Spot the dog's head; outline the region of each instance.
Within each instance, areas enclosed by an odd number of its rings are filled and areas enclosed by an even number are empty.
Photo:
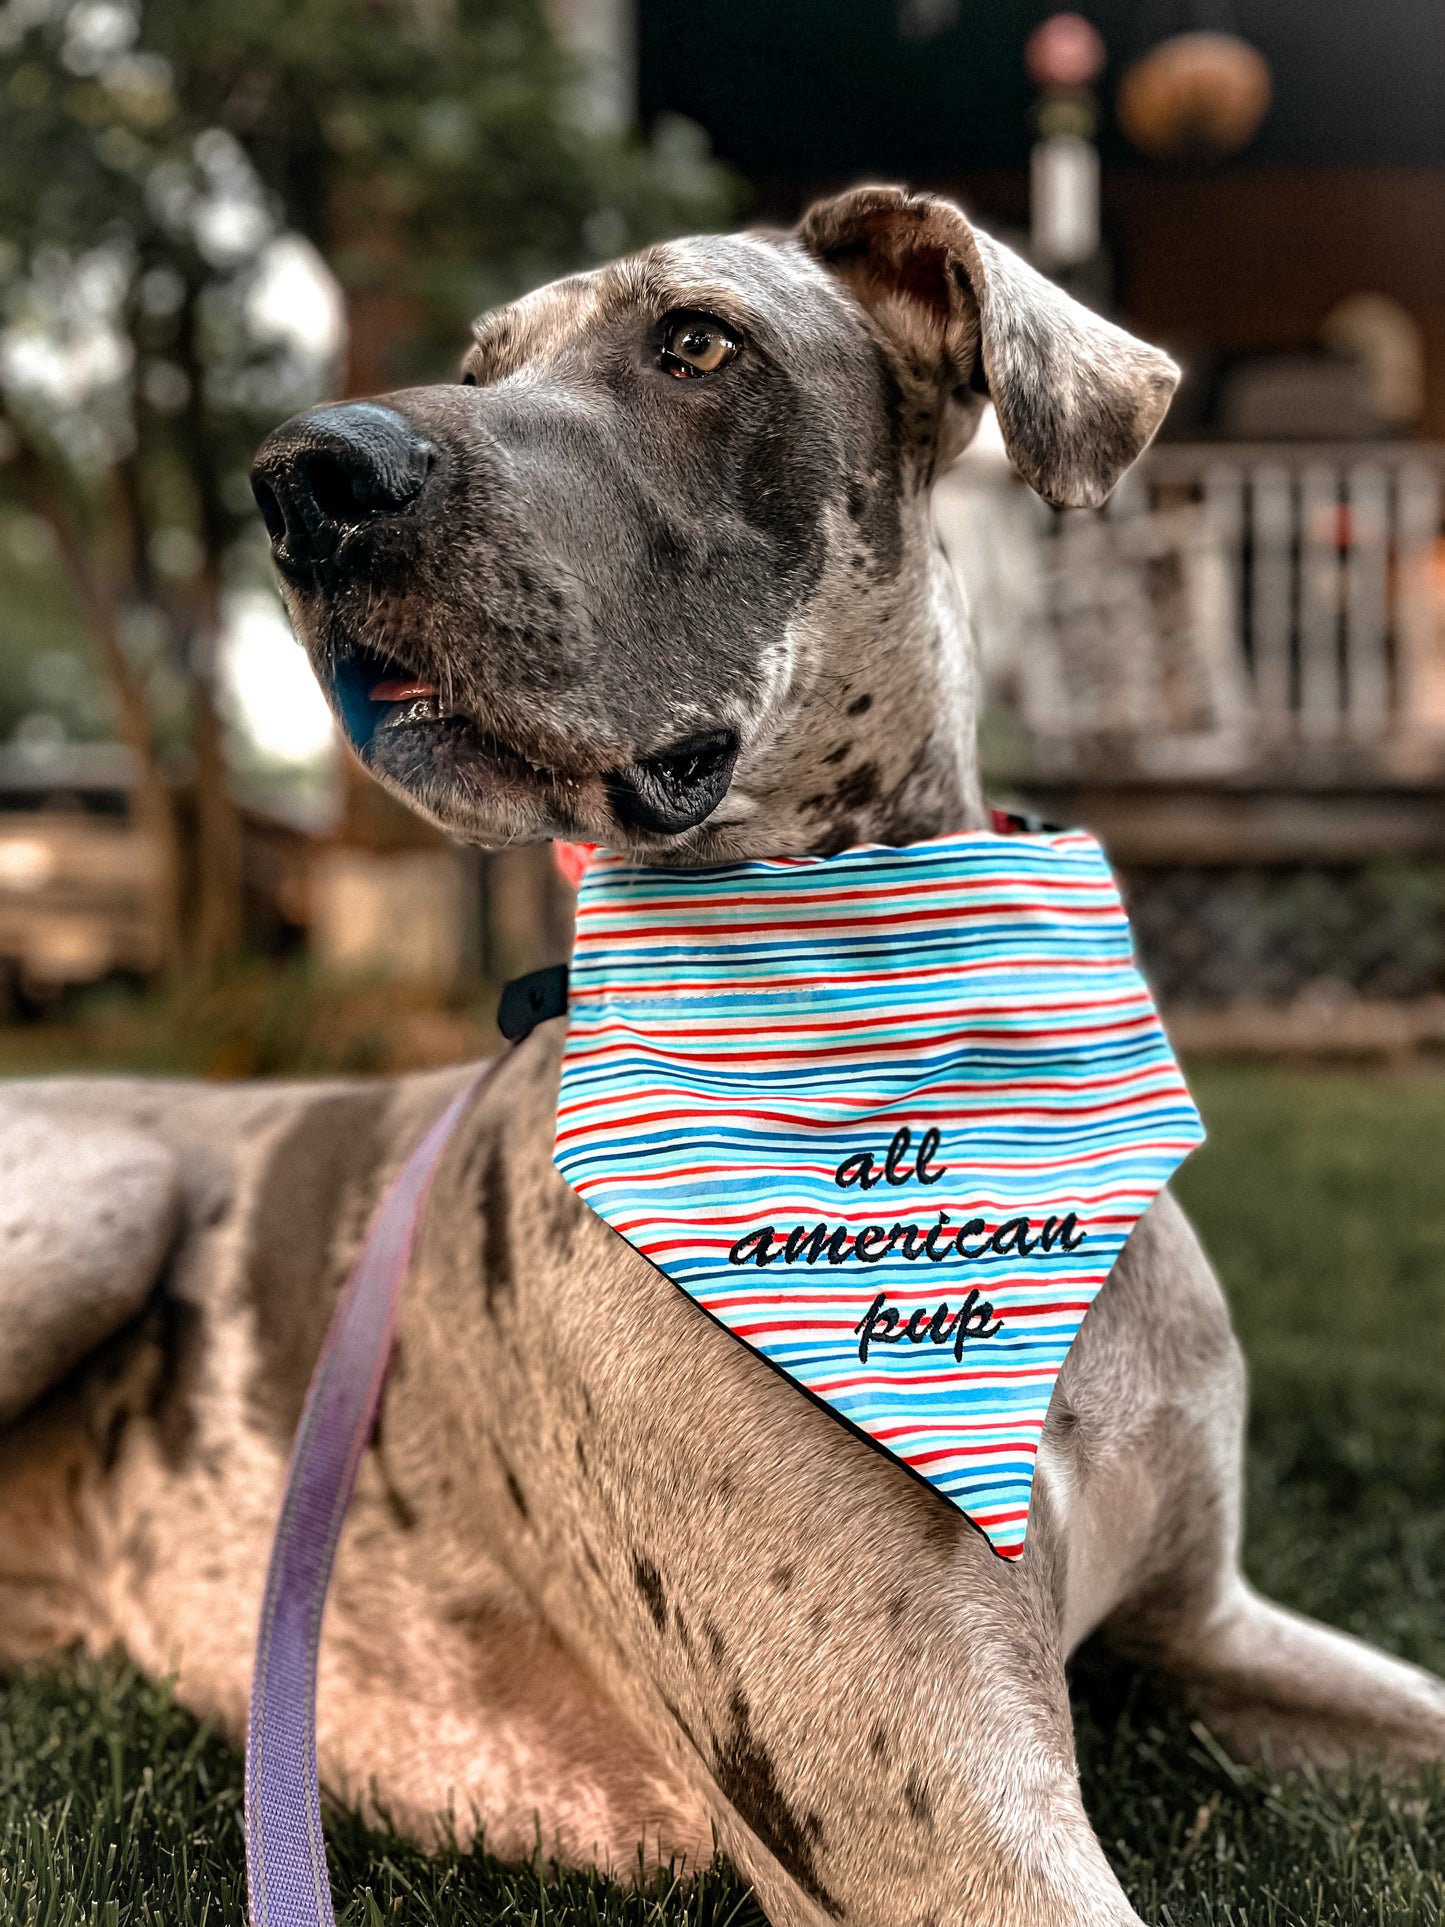
[[[1154,434],[1177,377],[1167,358],[1083,309],[941,200],[869,187],[814,206],[795,233],[684,239],[547,287],[481,321],[459,382],[313,411],[276,430],[258,454],[253,479],[295,624],[349,738],[379,780],[443,827],[484,845],[559,836],[608,843],[666,863],[837,848],[865,833],[894,841],[934,831],[972,719],[948,693],[972,685],[937,660],[955,648],[928,523],[928,485],[969,439],[989,397],[1016,466],[1049,502],[1097,504]]]

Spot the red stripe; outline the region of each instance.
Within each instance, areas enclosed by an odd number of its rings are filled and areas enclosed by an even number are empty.
[[[1041,1105],[1023,1106],[1010,1104],[963,1114],[965,1122],[983,1122],[996,1117],[1058,1119],[1065,1121],[1078,1113],[1062,1107]],[[723,1115],[727,1118],[774,1124],[798,1131],[821,1128],[799,1112],[790,1113],[729,1105]],[[654,1125],[686,1120],[696,1121],[698,1114],[694,1106],[673,1104],[663,1109],[637,1109],[632,1118],[636,1125]],[[1127,1114],[1136,1109],[1135,1105],[1126,1102],[1094,1107],[1094,1118]],[[577,1130],[558,1129],[556,1143],[560,1145],[583,1133]],[[633,1101],[638,1105],[655,1094],[640,1090],[633,1093]],[[1079,1096],[1089,1096],[1088,1086],[1080,1086]],[[600,1123],[594,1130],[607,1130],[608,1126]],[[573,1107],[569,1106],[566,1114],[571,1116]],[[559,1110],[559,1127],[563,1113]],[[832,1128],[838,1128],[834,1118]]]
[[[912,1467],[958,1457],[991,1456],[1018,1453],[1031,1457],[1037,1457],[1037,1445],[1024,1440],[1015,1441],[1011,1440],[988,1446],[954,1446],[923,1453],[906,1452],[898,1454]],[[876,1438],[880,1435],[869,1433]]]
[[[822,1066],[841,1060],[901,1055],[931,1056],[1001,1037],[1027,1039],[1036,1050],[1038,1033],[986,1028],[975,1024],[957,1024],[930,1034],[925,1045],[915,1034],[891,1038],[878,1032],[858,1043],[832,1044],[822,1040],[786,1050],[768,1050],[755,1045],[742,1053],[718,1055],[712,1060],[734,1071],[767,1064],[811,1064]],[[625,1048],[630,1054],[675,1061],[681,1074],[699,1061],[696,1053],[668,1050],[673,1040],[685,1037],[703,1038],[706,1034],[659,1026],[636,1032],[625,1020],[615,1018],[579,1037],[579,1059]],[[1089,1080],[1088,1088],[1135,1081],[1149,1073],[1146,1067]],[[1152,1013],[1144,1013],[1137,1019],[1116,1020],[1108,1035],[1115,1038],[1153,1023]],[[1028,1079],[1029,1088],[1068,1090],[1081,1088],[1073,1079]],[[1080,1034],[1051,1027],[1045,1032],[1050,1039]],[[1085,1034],[1100,1039],[1096,1027]],[[717,1033],[705,1041],[717,1043]],[[1076,1015],[1073,1009],[1059,1014]]]

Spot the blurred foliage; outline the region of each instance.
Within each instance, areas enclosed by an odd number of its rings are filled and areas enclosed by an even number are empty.
[[[257,326],[243,311],[259,264],[278,231],[292,231],[319,248],[348,290],[383,287],[389,301],[414,303],[403,332],[429,334],[458,355],[468,321],[481,309],[567,269],[729,213],[734,191],[696,129],[674,119],[661,122],[651,142],[583,125],[576,106],[580,74],[552,41],[536,0],[113,0],[11,0],[0,12],[0,85],[5,95],[0,175],[0,232],[8,240],[10,292],[38,300],[65,270],[87,274],[92,303],[114,308],[141,359],[173,358],[170,372],[131,367],[166,407],[193,343],[236,355]],[[287,368],[272,339],[267,365],[210,370],[209,398],[220,410],[276,412],[290,403]]]
[[[241,941],[240,844],[215,683],[228,592],[271,577],[246,478],[251,454],[268,426],[336,389],[344,351],[341,297],[350,311],[353,377],[375,387],[454,366],[475,312],[542,279],[727,212],[733,192],[694,128],[668,121],[650,142],[586,123],[582,73],[555,46],[536,0],[7,0],[0,8],[0,516],[0,581],[16,585],[0,629],[0,734],[22,727],[91,733],[105,712],[79,643],[84,633],[109,685],[109,723],[138,759],[140,811],[160,850],[171,970],[224,963]],[[194,851],[169,799],[166,764],[186,752],[196,795]]]
[[[64,1072],[157,1074],[226,1080],[267,1076],[369,1075],[440,1066],[488,1055],[501,1045],[493,1020],[497,990],[477,983],[448,997],[373,976],[328,974],[300,955],[281,963],[245,961],[219,973],[190,974],[164,987],[147,989],[118,982],[68,992],[45,1018],[24,1025],[0,1027],[0,1077]]]
[[[103,740],[113,735],[114,725],[108,693],[98,672],[90,639],[63,575],[51,528],[42,518],[17,504],[0,508],[0,741],[20,734],[34,738],[60,737],[77,741]]]

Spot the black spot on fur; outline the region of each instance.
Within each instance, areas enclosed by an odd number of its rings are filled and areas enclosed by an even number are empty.
[[[877,765],[870,761],[862,764],[841,778],[833,793],[832,802],[846,810],[857,810],[874,801],[879,794],[879,773]]]
[[[846,713],[851,716],[860,716],[866,713],[872,706],[873,699],[871,695],[865,692],[848,705]]]
[[[770,1751],[754,1732],[749,1705],[740,1687],[733,1692],[730,1703],[730,1731],[718,1742],[714,1770],[720,1790],[757,1837],[814,1901],[835,1919],[843,1917],[843,1907],[825,1886],[818,1871],[817,1856],[823,1837],[822,1822],[816,1813],[796,1811],[783,1792]]]
[[[151,1387],[147,1408],[164,1461],[173,1472],[184,1469],[192,1458],[199,1429],[194,1403],[201,1384],[205,1337],[205,1320],[199,1307],[167,1290],[159,1301],[157,1316],[160,1369]],[[310,1370],[309,1363],[301,1389],[303,1397]],[[295,1409],[299,1418],[300,1400]]]
[[[881,808],[874,813],[879,840],[901,845],[926,838],[931,832],[934,797],[925,789],[921,794],[916,778],[917,772],[909,769],[883,800]]]
[[[383,1497],[393,1521],[402,1532],[414,1531],[418,1522],[416,1511],[395,1482],[385,1448],[384,1424],[387,1407],[385,1399],[376,1416],[369,1445],[371,1450],[375,1453],[382,1485]],[[393,1361],[390,1381],[393,1386],[397,1383],[399,1375],[396,1368],[401,1362],[399,1350]]]
[[[866,468],[848,477],[846,509],[870,555],[874,576],[880,580],[897,575],[903,560],[901,445],[898,422],[901,392],[895,370],[885,352],[875,343],[874,356],[880,384],[882,407],[870,412],[871,445]]]
[[[823,760],[825,766],[835,765],[845,760],[851,752],[853,745],[851,741],[846,741],[837,745]]]
[[[903,1617],[908,1605],[908,1598],[906,1593],[900,1591],[891,1596],[887,1603],[886,1611],[889,1624],[896,1625]]]
[[[841,775],[832,791],[816,793],[805,798],[799,806],[802,813],[824,821],[815,849],[818,854],[832,855],[857,841],[858,829],[855,813],[876,801],[880,792],[879,768],[875,762],[868,761]]]
[[[831,856],[851,847],[858,842],[859,836],[858,824],[855,818],[844,816],[836,821],[813,845],[813,854]]]
[[[494,1447],[498,1461],[502,1469],[508,1493],[516,1509],[524,1521],[529,1519],[529,1509],[525,1495],[514,1472],[498,1448]]]
[[[909,1774],[905,1782],[904,1795],[908,1809],[916,1824],[931,1831],[934,1824],[934,1801],[926,1785],[915,1771]]]
[[[117,1407],[108,1415],[98,1450],[99,1465],[103,1476],[107,1476],[114,1471],[119,1461],[121,1448],[132,1414],[124,1405]]]
[[[383,1484],[384,1497],[389,1512],[398,1529],[406,1534],[414,1531],[418,1523],[417,1515],[410,1503],[390,1478],[386,1477]]]
[[[890,1755],[890,1748],[887,1730],[880,1721],[874,1725],[869,1737],[869,1751],[874,1760],[881,1765],[886,1764]]]
[[[245,1261],[246,1286],[255,1317],[256,1358],[248,1389],[250,1404],[277,1438],[289,1446],[301,1411],[310,1377],[350,1263],[382,1187],[376,1171],[386,1150],[378,1129],[389,1098],[383,1089],[360,1089],[312,1099],[275,1142],[257,1188],[250,1217],[251,1235]]]
[[[674,1625],[678,1639],[685,1652],[691,1657],[693,1652],[692,1640],[685,1620],[679,1607],[674,1604],[673,1613]]]
[[[774,1568],[770,1576],[772,1585],[780,1593],[786,1593],[791,1587],[794,1582],[795,1570],[791,1564],[784,1563]]]
[[[499,1135],[493,1142],[483,1166],[477,1197],[482,1219],[481,1269],[485,1307],[489,1315],[495,1316],[502,1302],[512,1300],[515,1295],[514,1261],[510,1225],[510,1185],[502,1142]]]
[[[727,1658],[727,1647],[720,1631],[715,1622],[709,1617],[703,1620],[703,1629],[714,1661],[721,1666]]]
[[[576,1232],[586,1207],[573,1189],[559,1175],[547,1184],[542,1215],[543,1232],[549,1250],[558,1260],[565,1261],[570,1257]]]
[[[579,1434],[575,1440],[575,1454],[580,1472],[585,1476],[589,1475],[589,1466],[583,1441]]]
[[[677,1704],[669,1696],[662,1694],[662,1701],[668,1713],[680,1731],[695,1751],[701,1755],[702,1751],[690,1724]]]
[[[668,1604],[660,1572],[652,1562],[634,1551],[632,1566],[634,1583],[645,1602],[658,1632],[665,1633],[668,1617]]]

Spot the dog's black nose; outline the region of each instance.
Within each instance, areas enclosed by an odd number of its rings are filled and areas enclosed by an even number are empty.
[[[252,464],[252,488],[279,563],[300,567],[330,558],[345,531],[411,504],[423,489],[435,463],[435,448],[395,411],[368,401],[328,407],[292,418],[268,436]]]

